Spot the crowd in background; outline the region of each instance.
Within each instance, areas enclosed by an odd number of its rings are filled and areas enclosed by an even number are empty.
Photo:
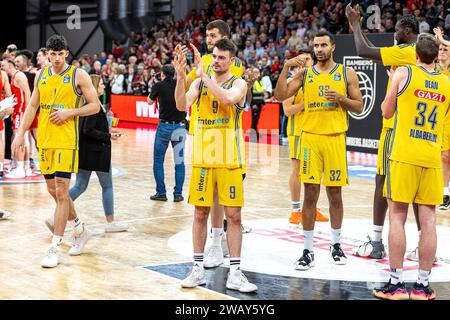
[[[345,1],[329,0],[308,1],[304,0],[234,0],[225,3],[217,0],[209,0],[201,11],[193,10],[181,21],[159,19],[152,28],[133,33],[126,44],[114,43],[111,51],[92,55],[86,54],[76,58],[71,62],[91,74],[101,75],[106,86],[105,101],[110,93],[119,94],[148,95],[152,86],[160,79],[160,72],[163,65],[171,62],[173,50],[178,43],[189,40],[204,54],[207,50],[205,41],[206,35],[206,26],[211,20],[222,19],[230,25],[232,39],[238,47],[238,57],[243,61],[246,68],[253,67],[259,68],[267,93],[271,96],[280,71],[285,60],[297,55],[298,51],[312,46],[312,36],[320,30],[327,30],[335,34],[350,33],[345,15]],[[403,15],[412,14],[419,20],[421,32],[431,32],[434,27],[440,27],[447,36],[450,29],[450,2],[439,0],[415,0],[387,1],[363,0],[359,2],[362,9],[363,27],[366,32],[395,32],[395,22]],[[381,20],[378,28],[372,28],[373,20],[368,19],[375,13],[367,9],[374,4],[378,4],[380,8]]]
[[[127,43],[123,44],[114,43],[112,51],[91,55],[85,54],[72,62],[90,73],[101,75],[109,93],[120,94],[147,95],[155,82],[159,81],[162,65],[171,62],[173,50],[178,43],[189,40],[204,54],[207,50],[205,41],[207,23],[216,19],[221,19],[227,22],[231,29],[231,38],[238,47],[238,56],[244,63],[246,68],[253,67],[258,68],[265,84],[265,91],[271,96],[283,64],[286,59],[296,56],[298,51],[312,46],[312,38],[315,33],[325,29],[337,34],[350,33],[345,15],[345,1],[329,0],[310,1],[302,0],[232,0],[225,3],[215,0],[210,0],[201,11],[193,10],[181,21],[159,19],[151,29],[146,29],[132,34]],[[416,0],[391,1],[383,0],[379,1],[361,0],[360,4],[362,9],[363,27],[366,32],[394,32],[396,22],[402,15],[413,14],[420,21],[420,32],[431,32],[434,27],[440,27],[448,35],[450,28],[450,4],[439,0],[420,1]],[[373,28],[368,7],[376,3],[380,6],[381,19],[379,28]]]

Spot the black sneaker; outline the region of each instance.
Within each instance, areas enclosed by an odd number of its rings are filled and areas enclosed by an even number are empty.
[[[386,285],[381,288],[374,288],[372,293],[376,297],[381,299],[394,300],[407,300],[409,299],[409,295],[404,282],[398,283],[396,285],[392,284],[390,280],[389,281]]]
[[[340,243],[337,243],[333,245],[330,245],[330,248],[332,260],[333,263],[339,265],[343,265],[347,264],[347,258],[344,253],[341,247]]]
[[[314,259],[314,253],[309,251],[308,249],[304,249],[303,251],[303,255],[301,256],[299,260],[297,260],[294,264],[296,270],[299,270],[304,271],[314,267],[315,264]]]
[[[437,297],[434,291],[429,285],[425,286],[416,282],[414,285],[410,295],[410,299],[413,300],[433,300]]]
[[[156,201],[167,201],[167,197],[166,195],[162,195],[157,194],[150,196],[150,199]]]
[[[450,196],[448,195],[444,195],[443,199],[443,203],[440,205],[438,207],[439,210],[448,210],[450,207]]]
[[[174,195],[174,200],[172,201],[176,202],[180,202],[184,200],[184,197],[181,195]]]

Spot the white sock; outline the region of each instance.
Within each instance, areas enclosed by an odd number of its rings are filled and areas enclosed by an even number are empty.
[[[331,245],[333,245],[340,242],[340,239],[341,229],[335,229],[331,228]]]
[[[310,251],[312,254],[313,250],[313,246],[314,230],[310,230],[310,231],[303,230],[304,240],[304,249],[306,249]]]
[[[52,247],[58,247],[61,243],[63,238],[60,236],[53,235],[52,240]]]
[[[390,270],[390,278],[391,284],[395,285],[400,282],[400,283],[403,282],[403,270],[402,268],[398,268],[396,269],[394,268]]]
[[[447,187],[442,188],[445,190],[443,190],[444,194],[445,195],[450,195],[449,190],[449,188]]]
[[[429,282],[429,276],[431,272],[432,271],[420,270],[419,268],[418,278],[417,283],[422,284],[425,286],[428,286]]]
[[[241,258],[239,257],[230,257],[230,272],[232,273],[236,271],[240,268],[240,264]]]
[[[3,162],[0,162],[0,171],[3,171],[4,167],[4,166]]]
[[[199,266],[197,267],[203,268],[203,265],[204,253],[194,253],[194,266]]]
[[[213,245],[221,245],[221,241],[223,232],[223,228],[212,228]]]
[[[77,234],[81,234],[83,231],[83,224],[80,218],[78,217],[77,216],[74,220],[70,220],[68,221],[71,227],[74,229],[74,233]]]
[[[17,168],[19,169],[21,169],[19,168],[24,169],[24,161],[18,161],[17,164]]]
[[[378,242],[382,240],[382,238],[383,226],[373,225],[372,240]]]
[[[291,202],[292,206],[292,211],[295,212],[300,212],[301,210],[301,202],[299,201],[293,201]]]
[[[25,169],[29,169],[30,167],[30,162],[31,161],[28,160],[24,161],[24,167]]]

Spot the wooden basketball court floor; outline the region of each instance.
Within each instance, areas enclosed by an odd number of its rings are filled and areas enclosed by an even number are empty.
[[[60,266],[52,269],[41,269],[40,263],[51,241],[51,235],[43,221],[53,212],[55,205],[46,190],[45,183],[0,185],[0,206],[13,212],[10,219],[0,221],[0,299],[225,299],[348,299],[348,281],[322,280],[320,288],[309,283],[315,279],[299,278],[300,283],[291,283],[289,278],[270,275],[258,275],[270,280],[272,290],[260,285],[258,295],[229,294],[213,288],[181,289],[178,278],[185,276],[188,269],[192,247],[182,256],[168,245],[168,240],[177,233],[191,229],[194,208],[185,202],[173,203],[171,195],[175,180],[170,147],[165,161],[166,183],[169,202],[152,202],[148,197],[156,191],[152,170],[154,129],[121,129],[125,134],[119,141],[113,142],[113,168],[120,168],[123,174],[114,178],[115,212],[116,220],[127,222],[130,227],[128,232],[104,234],[103,230],[104,218],[101,200],[101,191],[98,181],[92,180],[86,192],[74,203],[79,215],[95,235],[87,244],[84,255],[72,257],[67,254],[69,246],[63,244],[60,253]],[[290,160],[287,146],[246,143],[248,171],[245,183],[245,206],[242,213],[244,223],[268,219],[283,219],[287,222],[290,211],[290,199],[288,185],[290,170]],[[346,226],[345,219],[367,219],[367,224],[362,232],[367,234],[371,228],[372,203],[374,187],[373,179],[350,177],[350,185],[343,189],[344,213],[343,233]],[[227,267],[221,267],[216,270],[208,270],[208,282],[215,282],[216,287],[223,288]],[[442,211],[437,214],[437,224],[446,227],[450,226],[450,212]],[[191,167],[187,165],[183,194],[187,200]],[[328,213],[328,203],[323,188],[319,200],[319,207]],[[445,281],[437,291],[441,298],[450,298]],[[358,288],[362,293],[359,299],[370,299],[370,289]],[[190,163],[191,144],[188,139],[185,162]],[[276,290],[273,285],[276,279],[287,282]],[[168,271],[158,272],[165,266],[175,266]],[[69,241],[71,232],[66,230],[65,242]],[[407,220],[413,224],[412,211]],[[303,245],[299,245],[296,254],[300,254]],[[181,272],[176,276],[170,275],[177,270]],[[254,279],[253,273],[248,272],[250,279]]]

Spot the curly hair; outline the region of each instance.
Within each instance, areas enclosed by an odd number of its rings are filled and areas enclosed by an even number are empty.
[[[414,34],[419,34],[419,24],[417,20],[414,16],[409,14],[402,17],[398,22],[398,24],[399,26],[404,28],[409,27]]]
[[[46,46],[48,50],[57,51],[68,50],[68,45],[67,41],[64,36],[56,34],[47,39]]]

